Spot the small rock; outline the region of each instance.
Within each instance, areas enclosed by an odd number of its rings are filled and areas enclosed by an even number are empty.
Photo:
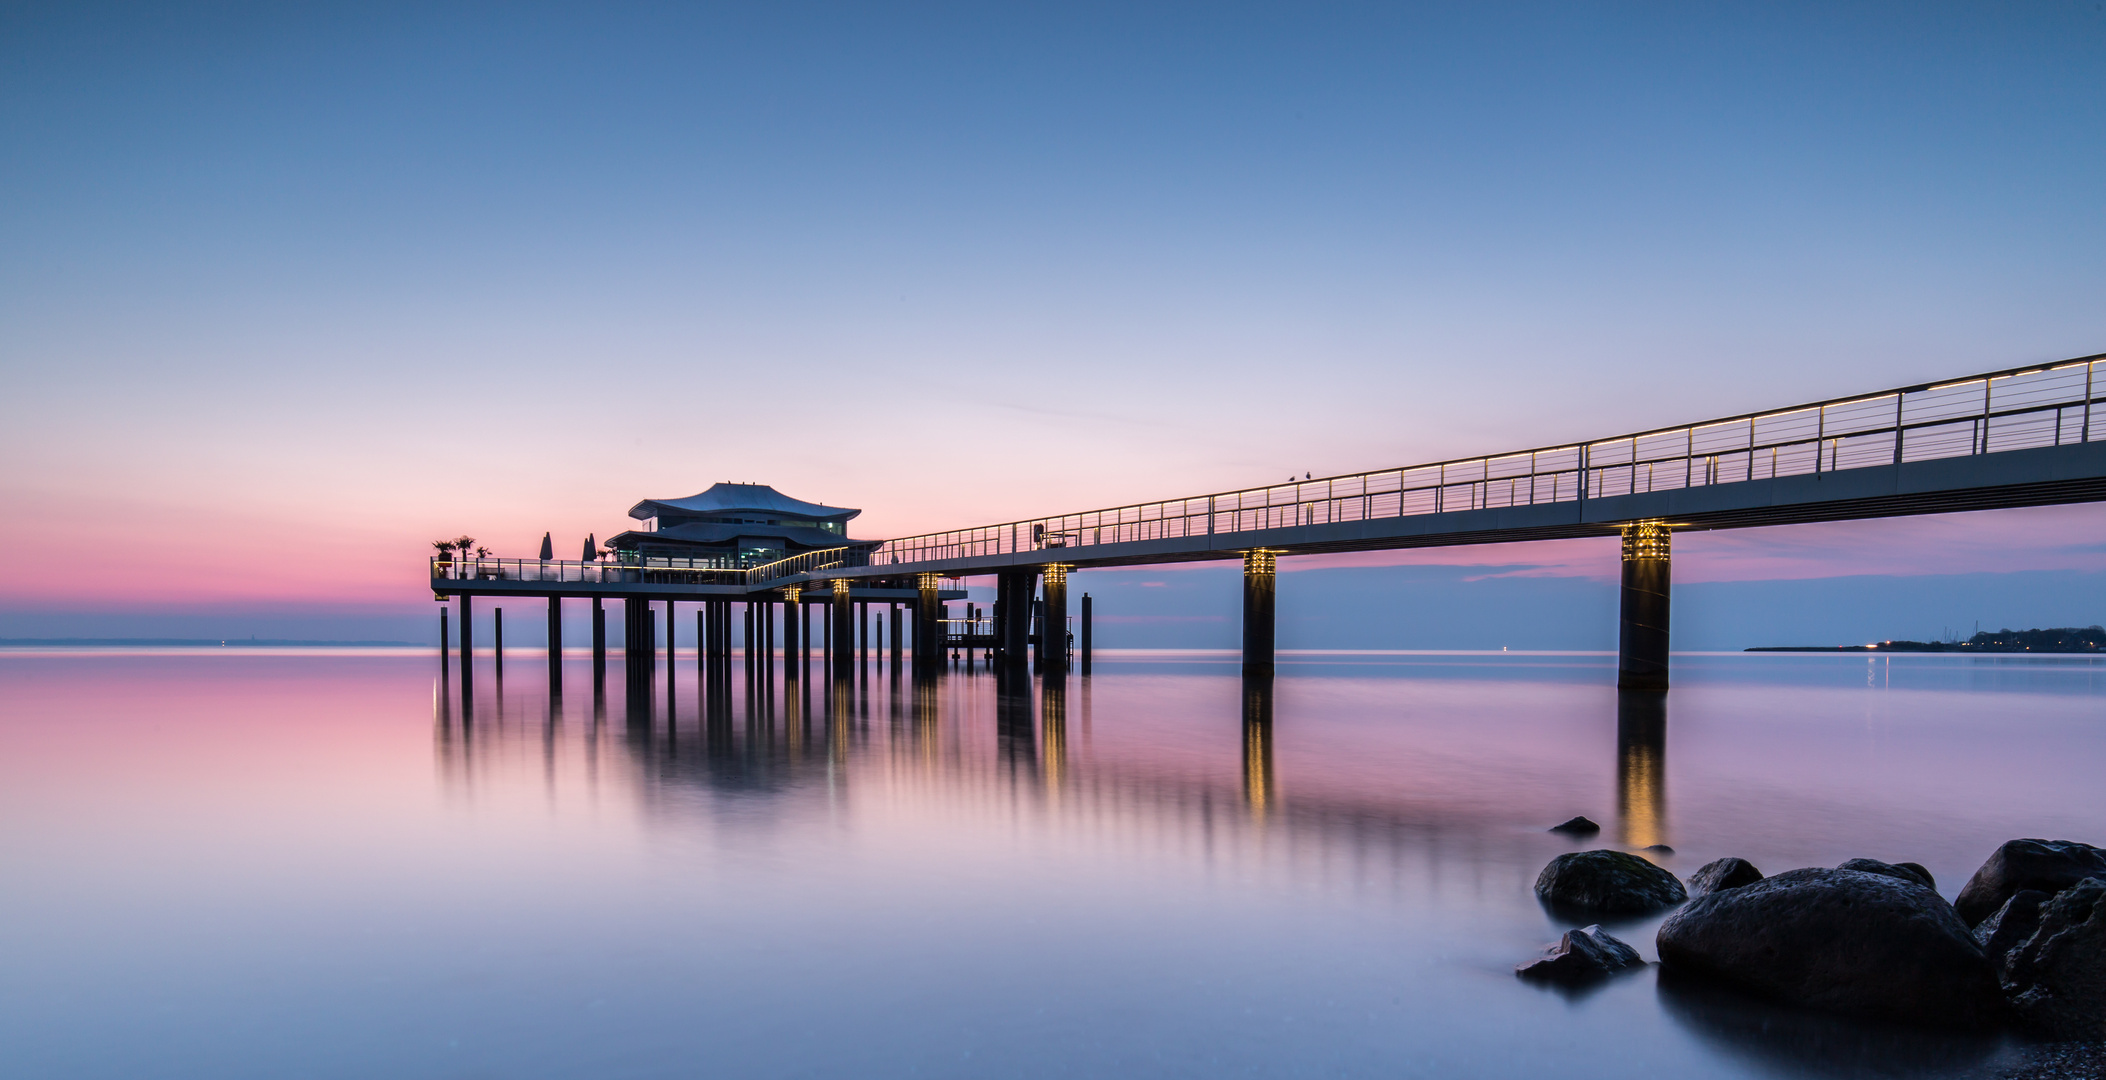
[[[1598,833],[1601,828],[1598,824],[1583,816],[1576,816],[1558,825],[1552,827],[1547,831],[1563,833],[1574,835],[1590,835]]]
[[[2033,1036],[2053,1040],[2106,1039],[2106,879],[2092,877],[2056,895],[2039,909],[2039,926],[2029,939],[2006,953],[2002,973],[2003,988],[2021,1024]]]
[[[2056,894],[2091,876],[2106,876],[2106,851],[2083,843],[2019,838],[2005,843],[1975,873],[1955,899],[1955,908],[1970,927],[1976,925],[1998,910],[2019,890],[2029,889]]]
[[[1526,979],[1554,982],[1570,986],[1589,983],[1644,964],[1635,949],[1612,936],[1596,924],[1585,928],[1566,932],[1559,941],[1538,958],[1518,966],[1515,974]]]
[[[2040,924],[2040,909],[2052,898],[2049,894],[2035,890],[2021,890],[1994,914],[1976,926],[1974,932],[1977,942],[1981,944],[1992,965],[2000,970],[2004,958],[2009,951],[2032,937]]]
[[[1671,846],[1664,844],[1653,844],[1645,847],[1641,850],[1667,855],[1674,855],[1674,850]]]
[[[1540,873],[1533,889],[1542,900],[1553,905],[1610,913],[1641,913],[1676,904],[1687,898],[1682,884],[1673,874],[1638,856],[1614,850],[1601,849],[1560,855],[1550,861]]]
[[[1927,872],[1915,864],[1892,864],[1872,859],[1856,858],[1839,865],[1837,869],[1879,874],[1892,877],[1935,890],[1933,880]]]
[[[1968,1029],[1987,1029],[2003,1015],[2002,994],[1983,950],[1949,904],[1927,887],[1890,875],[1816,868],[1790,871],[1747,885],[1711,892],[1668,918],[1656,938],[1664,971],[1712,978],[1751,993],[1789,1004],[1876,1019]]]
[[[1688,891],[1693,896],[1701,896],[1724,889],[1740,887],[1763,880],[1763,874],[1748,861],[1735,857],[1726,857],[1711,862],[1698,869],[1689,880]]]

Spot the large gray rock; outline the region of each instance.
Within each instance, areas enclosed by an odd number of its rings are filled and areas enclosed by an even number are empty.
[[[1932,890],[1897,877],[1849,870],[1802,869],[1702,896],[1664,922],[1656,940],[1665,970],[1719,980],[1749,993],[1786,1003],[1875,1019],[1973,1029],[1989,1028],[2004,1015],[1998,982],[1980,946],[1949,905]]]
[[[1928,870],[1915,863],[1892,864],[1873,859],[1857,858],[1841,863],[1836,869],[1858,871],[1885,875],[1916,884],[1935,890],[1935,882]]]
[[[1635,949],[1595,925],[1566,932],[1561,939],[1541,956],[1516,967],[1516,974],[1527,979],[1552,982],[1570,986],[1592,983],[1624,970],[1644,966]]]
[[[1955,908],[1968,926],[1975,926],[2002,907],[2016,893],[2027,888],[2054,895],[2091,876],[2106,877],[2106,851],[2083,843],[2019,838],[2005,843],[1980,867],[1955,899]]]
[[[1600,849],[1556,856],[1540,873],[1533,890],[1544,902],[1558,907],[1608,913],[1643,913],[1682,902],[1687,895],[1681,882],[1671,873],[1638,856],[1614,850]]]
[[[1711,862],[1698,869],[1688,882],[1688,890],[1691,896],[1700,896],[1723,889],[1738,887],[1763,880],[1763,874],[1748,861],[1735,857],[1726,857]]]
[[[2058,894],[2039,909],[2039,925],[2030,938],[2005,954],[2002,973],[2003,987],[2022,1026],[2035,1036],[2053,1040],[2106,1040],[2106,880],[2092,877]]]
[[[1994,968],[2000,970],[2005,956],[2014,948],[2029,940],[2039,927],[2042,907],[2052,898],[2049,894],[2035,890],[2020,890],[1995,913],[1974,927],[1974,934]]]

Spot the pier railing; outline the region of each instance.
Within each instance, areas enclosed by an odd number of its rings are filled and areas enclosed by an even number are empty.
[[[749,579],[749,571],[714,559],[646,558],[585,562],[577,561],[452,557],[441,555],[430,558],[432,582],[457,581],[514,581],[518,582],[604,584],[645,583],[744,585]]]
[[[905,537],[884,542],[869,553],[867,564],[903,564],[1175,538],[1468,510],[1572,502],[1613,496],[2093,441],[2106,429],[2097,371],[2106,354],[1578,443],[1337,476]]]

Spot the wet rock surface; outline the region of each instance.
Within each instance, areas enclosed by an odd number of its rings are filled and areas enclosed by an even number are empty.
[[[1669,972],[1712,979],[1774,1001],[1872,1019],[1978,1030],[1997,1024],[2005,1014],[1998,982],[1980,945],[1949,904],[1928,888],[1901,877],[1853,870],[1802,869],[1704,895],[1664,922],[1657,939],[1662,965]]]
[[[2058,894],[2037,909],[2038,927],[2025,941],[2010,948],[2003,958],[2001,974],[2003,989],[2022,1028],[2034,1036],[2051,1039],[2106,1039],[2106,878],[2090,878]]]
[[[1540,957],[1517,966],[1516,974],[1525,979],[1575,986],[1595,983],[1619,972],[1645,966],[1636,950],[1596,925],[1567,932]]]
[[[2089,877],[2106,877],[2106,852],[2087,844],[2060,840],[2019,839],[2006,842],[1976,871],[1953,903],[1961,917],[1971,928],[1993,914],[2018,891],[2030,889],[2054,895]]]
[[[1892,864],[1867,858],[1855,858],[1840,864],[1837,869],[1858,871],[1885,875],[1916,884],[1935,890],[1935,883],[1929,872],[1917,863]]]
[[[2013,947],[2022,944],[2032,936],[2039,926],[2041,907],[2051,899],[2051,895],[2035,890],[2023,890],[2016,894],[1996,913],[1976,926],[1975,935],[1994,967],[2000,970],[2005,956]]]
[[[1726,857],[1711,862],[1698,869],[1688,882],[1688,891],[1691,896],[1701,896],[1724,889],[1740,887],[1763,880],[1763,874],[1748,861],[1737,857]]]
[[[1638,856],[1614,850],[1602,849],[1559,855],[1542,869],[1533,889],[1546,904],[1567,909],[1609,913],[1645,913],[1680,903],[1688,897],[1682,883],[1671,873]]]

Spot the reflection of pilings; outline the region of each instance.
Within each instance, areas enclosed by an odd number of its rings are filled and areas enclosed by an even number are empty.
[[[1054,675],[1043,680],[1041,716],[1042,736],[1041,773],[1047,792],[1056,796],[1062,786],[1067,765],[1066,746],[1066,680]]]
[[[1623,839],[1626,846],[1641,848],[1668,842],[1666,834],[1665,757],[1666,693],[1647,691],[1621,691],[1618,696],[1618,801]]]
[[[1020,771],[1036,773],[1037,751],[1030,696],[1031,682],[1028,673],[1004,665],[996,668],[996,714],[997,744],[1002,762],[1014,774]]]
[[[1244,677],[1242,691],[1243,749],[1243,779],[1244,797],[1255,819],[1263,820],[1275,805],[1276,795],[1273,767],[1273,678],[1269,675],[1253,675]]]

